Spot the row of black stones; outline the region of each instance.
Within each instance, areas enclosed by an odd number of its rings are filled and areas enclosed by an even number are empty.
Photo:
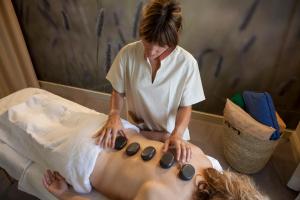
[[[195,174],[195,170],[193,166],[189,164],[184,164],[180,170],[179,175],[179,177],[183,180],[191,180]],[[169,151],[164,154],[160,160],[160,166],[165,169],[172,167],[175,162],[175,160],[174,156],[172,152]],[[150,146],[148,147],[147,147],[142,151],[141,156],[144,161],[147,161],[152,159],[156,153],[156,149],[154,147]],[[126,153],[128,156],[132,156],[136,154],[139,150],[140,149],[140,145],[138,143],[134,142],[129,145],[126,149]],[[127,138],[123,136],[118,136],[116,139],[115,144],[115,148],[116,150],[120,150],[124,148],[127,144]]]

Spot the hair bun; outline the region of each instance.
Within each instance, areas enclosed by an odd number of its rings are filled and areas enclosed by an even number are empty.
[[[161,15],[163,16],[167,16],[169,13],[169,11],[167,7],[163,7],[165,8],[162,8]]]
[[[180,12],[181,10],[178,2],[174,0],[166,0],[163,5],[162,11],[162,15],[166,15],[171,14],[174,12]]]

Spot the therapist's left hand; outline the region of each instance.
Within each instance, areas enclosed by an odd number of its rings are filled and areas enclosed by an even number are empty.
[[[105,124],[100,131],[99,131],[92,137],[95,138],[96,138],[96,144],[100,145],[100,147],[105,148],[114,148],[116,138],[118,135],[118,134],[123,136],[126,137],[125,132],[124,134],[123,128],[119,114],[110,114]]]
[[[176,160],[183,163],[186,163],[190,161],[192,154],[191,148],[188,142],[184,141],[180,136],[174,133],[172,133],[169,138],[165,141],[163,149],[164,153],[168,151],[168,149],[176,148]]]

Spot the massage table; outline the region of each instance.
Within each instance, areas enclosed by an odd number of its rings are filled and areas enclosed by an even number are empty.
[[[4,142],[0,140],[0,167],[6,171],[13,179],[18,180],[18,189],[25,192],[37,197],[38,198],[44,200],[51,200],[56,198],[45,189],[42,183],[43,174],[47,170],[43,166],[26,158],[19,153],[13,148]],[[0,100],[0,116],[11,108],[24,102],[28,99],[39,94],[44,95],[48,95],[59,100],[63,104],[67,105],[74,110],[87,113],[98,113],[95,111],[87,108],[68,100],[63,98],[41,89],[33,88],[28,88],[21,90],[14,93],[1,99]],[[79,194],[89,199],[105,200],[109,200],[105,196],[93,190],[87,194]],[[214,168],[218,170],[222,170],[221,166],[217,160],[211,157],[207,156],[211,162]],[[0,126],[0,133],[7,130]],[[71,191],[78,195],[72,187]],[[17,134],[17,135],[19,139],[19,134]],[[46,100],[48,101],[48,97]]]
[[[44,173],[46,169],[34,162],[28,159],[21,155],[12,148],[0,140],[0,167],[6,171],[13,179],[18,180],[18,189],[34,196],[40,199],[45,200],[55,200],[56,198],[50,193],[45,189],[42,183],[42,178]],[[35,88],[27,88],[9,95],[1,99],[0,100],[0,115],[7,111],[10,107],[18,104],[23,102],[31,96],[37,94],[53,94],[44,90]],[[79,194],[89,199],[105,200],[109,200],[105,196],[93,190],[88,194]],[[64,99],[64,101],[72,103],[72,105],[77,106],[72,102]],[[82,109],[82,106],[78,105],[77,109]],[[91,110],[92,113],[96,111]]]

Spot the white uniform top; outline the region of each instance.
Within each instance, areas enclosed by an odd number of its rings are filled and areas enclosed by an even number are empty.
[[[120,93],[126,93],[128,113],[133,115],[128,120],[136,124],[139,128],[144,129],[160,131],[167,131],[171,133],[175,127],[177,111],[180,106],[188,106],[204,100],[205,98],[197,62],[192,55],[178,45],[165,59],[161,60],[161,65],[152,84],[152,68],[149,61],[144,56],[144,48],[141,40],[133,43],[129,44],[122,48],[116,57],[106,77],[111,83],[113,88]],[[183,134],[183,140],[190,140],[188,127]],[[139,124],[136,119],[139,119]]]

